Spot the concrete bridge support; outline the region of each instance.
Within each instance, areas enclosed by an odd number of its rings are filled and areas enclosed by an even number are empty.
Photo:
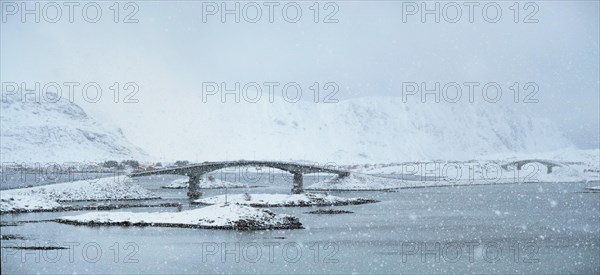
[[[191,199],[199,199],[202,194],[199,190],[199,188],[200,176],[196,175],[189,175],[189,182],[187,196]]]
[[[293,173],[293,187],[291,191],[294,194],[299,194],[304,193],[303,186],[303,175],[300,173]]]

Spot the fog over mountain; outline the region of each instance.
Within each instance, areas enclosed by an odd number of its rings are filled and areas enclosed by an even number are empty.
[[[203,104],[200,95],[196,97],[174,98],[164,101],[160,109],[150,108],[143,104],[130,107],[121,114],[113,112],[109,119],[120,125],[128,139],[152,155],[164,160],[185,159],[196,161],[246,159],[280,159],[343,163],[384,162],[441,159],[453,160],[474,158],[486,154],[517,152],[544,152],[573,146],[572,142],[565,138],[553,122],[517,113],[508,108],[494,105],[453,104],[406,104],[398,97],[367,97],[343,100],[337,103],[315,103],[301,100],[295,103],[286,102],[283,98],[275,97],[272,103],[265,99],[255,103],[213,100]]]
[[[503,105],[485,104],[408,104],[398,97],[366,97],[343,100],[333,103],[317,103],[301,100],[292,104],[281,97],[256,102],[211,100],[202,103],[201,96],[182,98],[174,97],[162,102],[159,109],[150,104],[137,104],[108,112],[101,108],[91,108],[94,104],[81,106],[51,93],[40,100],[3,93],[0,116],[2,128],[0,137],[2,162],[88,162],[110,160],[136,159],[147,162],[170,161],[185,159],[197,162],[248,159],[258,159],[330,162],[339,164],[445,160],[494,159],[547,157],[579,162],[589,155],[597,155],[597,151],[591,150],[585,152],[577,148],[552,121],[519,113]]]
[[[185,159],[196,161],[246,159],[280,159],[346,163],[362,163],[444,159],[452,160],[474,158],[487,154],[544,152],[573,146],[551,121],[515,113],[507,107],[464,104],[406,104],[398,97],[367,97],[343,100],[337,103],[316,103],[305,101],[291,103],[279,97],[254,103],[216,100],[201,103],[201,98],[171,99],[158,111],[140,104],[120,112],[106,112],[95,116],[123,128],[110,127],[89,115],[78,105],[63,97],[55,103],[44,100],[37,102],[31,97],[24,101],[18,95],[6,97],[2,103],[2,161],[88,161],[108,159],[176,160]]]

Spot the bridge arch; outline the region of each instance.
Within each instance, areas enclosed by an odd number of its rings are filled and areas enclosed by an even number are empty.
[[[199,183],[202,175],[218,170],[230,167],[250,166],[257,167],[268,167],[290,172],[293,176],[293,186],[291,192],[295,194],[303,193],[303,174],[314,173],[319,173],[319,172],[336,174],[341,177],[348,176],[350,172],[345,170],[339,169],[332,166],[323,166],[308,164],[288,162],[268,161],[251,161],[242,160],[238,161],[208,162],[179,167],[140,172],[131,174],[130,177],[135,177],[155,175],[170,174],[184,175],[189,177],[188,197],[193,199],[201,196],[199,189]]]

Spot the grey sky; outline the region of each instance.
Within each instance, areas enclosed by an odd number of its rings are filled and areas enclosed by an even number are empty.
[[[535,2],[540,9],[533,16],[539,23],[513,23],[512,2],[498,2],[504,12],[497,23],[485,22],[480,9],[486,2],[478,2],[473,23],[469,22],[465,5],[458,23],[436,22],[431,15],[424,24],[417,15],[402,20],[402,4],[390,1],[368,1],[334,2],[339,9],[333,17],[338,23],[315,23],[310,7],[314,2],[299,2],[303,12],[302,17],[297,23],[287,23],[277,7],[273,23],[269,23],[265,13],[258,23],[234,22],[233,16],[226,17],[227,23],[222,23],[218,14],[207,18],[207,23],[202,23],[202,1],[153,2],[134,2],[140,7],[134,17],[139,23],[113,23],[112,2],[100,2],[103,14],[99,22],[94,24],[85,22],[76,6],[75,23],[70,23],[65,13],[58,23],[34,22],[31,15],[24,24],[17,15],[7,17],[1,28],[1,77],[3,82],[62,82],[69,81],[109,83],[134,81],[142,86],[138,97],[143,104],[145,98],[185,97],[191,93],[200,93],[202,82],[239,82],[292,81],[306,84],[333,81],[340,85],[339,98],[388,95],[401,96],[402,82],[432,83],[497,82],[504,88],[502,104],[521,112],[554,120],[573,142],[580,148],[599,148],[600,71],[599,64],[599,3],[595,1],[553,1]],[[538,103],[514,103],[508,87],[515,83],[535,82],[539,86]],[[526,9],[521,4],[519,18],[521,22],[532,9]],[[321,1],[319,21],[333,10],[325,9]],[[106,103],[94,107],[108,111],[112,108],[123,108]],[[130,12],[121,6],[120,21]],[[278,2],[280,8],[287,2]],[[476,104],[489,104],[480,100]]]

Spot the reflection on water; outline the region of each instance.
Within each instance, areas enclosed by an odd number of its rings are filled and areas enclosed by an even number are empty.
[[[67,250],[28,250],[2,249],[2,273],[58,273],[87,272],[110,273],[214,273],[218,272],[239,273],[349,273],[353,272],[400,273],[479,272],[508,273],[576,272],[600,273],[600,194],[581,192],[585,188],[599,183],[570,183],[548,184],[528,184],[405,189],[394,192],[328,192],[333,195],[349,197],[361,196],[382,201],[374,204],[334,207],[355,213],[339,215],[313,215],[305,212],[330,207],[300,208],[271,208],[275,212],[298,216],[306,229],[242,232],[195,229],[138,227],[95,227],[64,225],[52,222],[26,222],[19,226],[2,226],[2,234],[22,235],[26,240],[2,241],[2,246],[67,246]],[[167,202],[182,202],[185,208],[202,207],[190,204],[185,195],[187,190],[171,190],[159,188],[178,176],[163,176],[151,178],[138,178],[137,182],[157,193]],[[205,196],[228,193],[289,193],[292,184],[281,178],[271,180],[264,176],[252,183],[264,187],[223,190],[203,190]],[[82,212],[57,212],[2,215],[2,222],[50,220],[63,215],[77,214]],[[173,208],[134,208],[113,211],[178,211]],[[319,179],[305,177],[306,185]]]

